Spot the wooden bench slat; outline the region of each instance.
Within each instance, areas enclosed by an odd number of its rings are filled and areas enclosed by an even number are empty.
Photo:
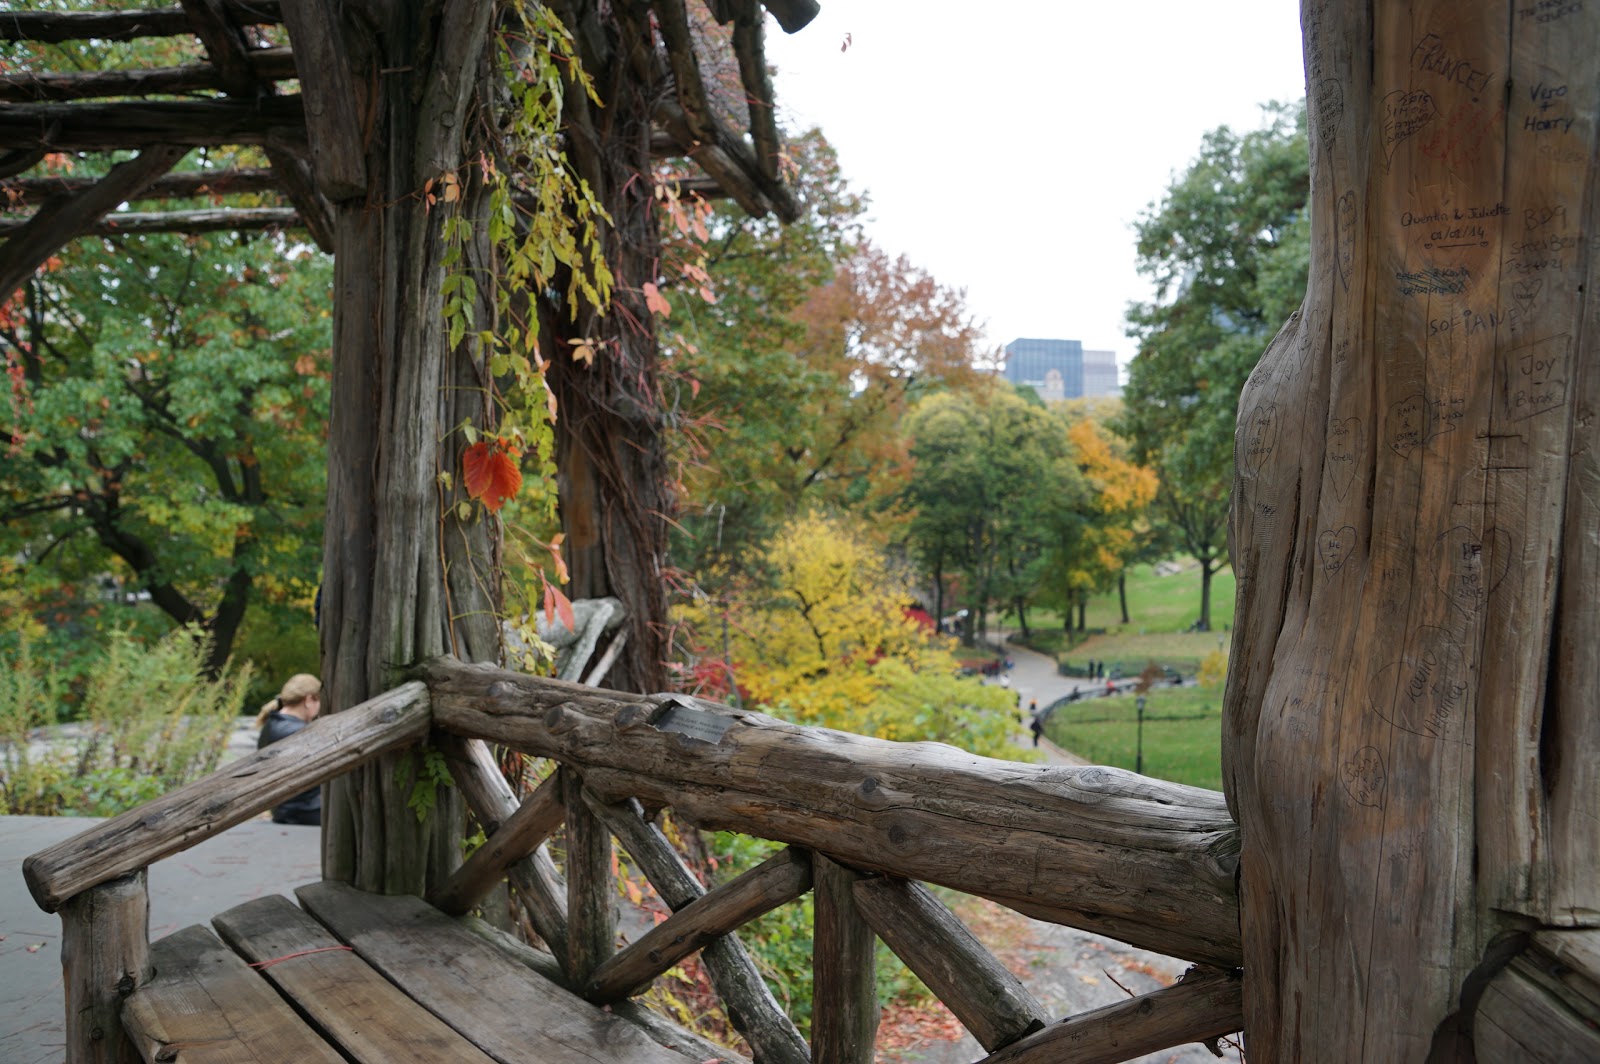
[[[131,995],[123,1007],[123,1026],[146,1060],[171,1059],[169,1047],[182,1046],[180,1059],[188,1064],[343,1064],[343,1058],[310,1029],[276,992],[207,929],[197,924],[166,937],[150,946],[155,976]]]
[[[332,1041],[361,1064],[491,1064],[492,1058],[406,995],[350,950],[337,949],[294,957],[265,967],[262,972]],[[257,963],[307,951],[343,945],[327,930],[285,898],[276,895],[247,902],[212,919],[223,939],[246,959]]]
[[[354,947],[361,957],[400,986],[409,996],[459,1030],[498,1061],[546,1064],[594,1064],[606,1060],[625,1064],[682,1064],[705,1059],[659,1046],[628,1021],[605,1012],[533,973],[417,897],[371,895],[340,883],[326,882],[299,888],[296,893],[306,909]]]

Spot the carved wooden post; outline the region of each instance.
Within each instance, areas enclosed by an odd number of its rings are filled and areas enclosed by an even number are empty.
[[[875,976],[875,935],[858,911],[852,890],[861,875],[817,853],[812,854],[815,908],[812,1059],[833,1064],[872,1064],[879,1016]]]
[[[1223,735],[1228,798],[1242,826],[1241,892],[1249,1059],[1260,1063],[1301,1059],[1420,1061],[1468,1024],[1447,1021],[1501,960],[1489,946],[1500,932],[1600,924],[1600,594],[1600,467],[1595,446],[1600,370],[1600,169],[1596,168],[1600,3],[1498,1],[1366,5],[1307,0],[1303,7],[1312,157],[1312,261],[1306,302],[1267,351],[1241,398],[1232,540],[1240,593]]]
[[[88,889],[68,900],[60,910],[63,924],[62,955],[66,1004],[65,1022],[68,1064],[135,1064],[142,1059],[121,1028],[122,1002],[150,976],[148,939],[149,905],[144,869]]]

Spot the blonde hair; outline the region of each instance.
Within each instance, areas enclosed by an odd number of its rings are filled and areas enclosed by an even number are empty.
[[[320,694],[322,686],[320,680],[315,676],[308,674],[296,674],[285,683],[277,696],[262,706],[256,720],[256,728],[262,727],[272,712],[286,707],[298,705],[311,696]]]

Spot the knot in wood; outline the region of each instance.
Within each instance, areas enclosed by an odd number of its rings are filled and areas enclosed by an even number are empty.
[[[578,724],[578,716],[570,711],[574,705],[568,701],[551,706],[545,713],[544,722],[547,729],[553,733],[558,733],[569,731]]]
[[[137,981],[134,975],[128,972],[124,972],[122,976],[118,981],[115,988],[119,996],[126,997],[132,993],[137,987]]]
[[[887,834],[888,839],[890,843],[896,846],[902,846],[909,840],[910,834],[905,827],[899,824],[894,824],[889,827]]]
[[[878,781],[873,777],[868,776],[864,779],[860,785],[860,790],[863,795],[869,795],[875,792],[878,788]]]
[[[487,691],[487,696],[490,700],[499,701],[505,701],[514,698],[519,692],[516,685],[506,680],[500,680],[491,684]]]

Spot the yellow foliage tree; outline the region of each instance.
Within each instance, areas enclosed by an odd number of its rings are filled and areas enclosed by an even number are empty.
[[[989,756],[1018,757],[1016,704],[1013,693],[959,676],[950,640],[929,631],[906,612],[912,597],[879,548],[862,530],[837,517],[813,511],[789,520],[763,552],[758,570],[764,578],[760,587],[748,587],[727,606],[731,649],[738,686],[750,700],[783,719],[891,739],[944,741]],[[696,621],[703,627],[709,607],[701,606]]]

